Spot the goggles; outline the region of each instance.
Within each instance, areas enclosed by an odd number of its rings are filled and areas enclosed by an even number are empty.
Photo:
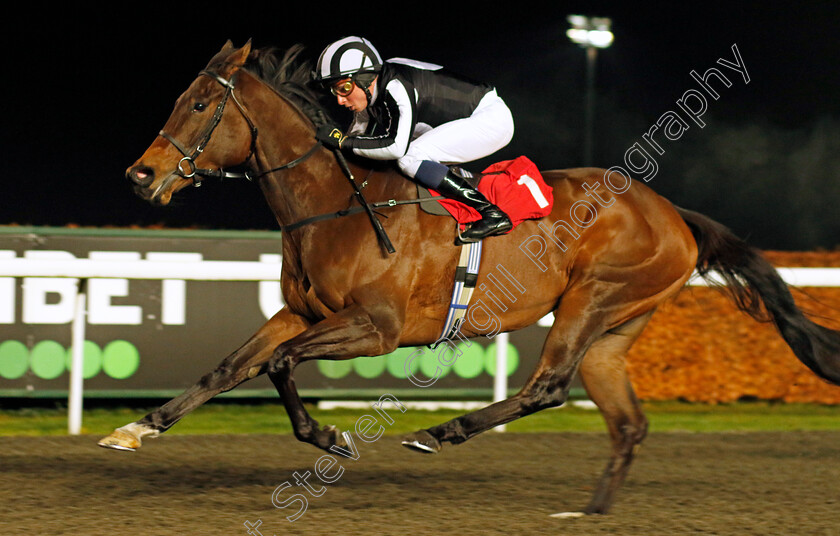
[[[335,96],[346,97],[352,93],[356,86],[355,82],[351,79],[348,78],[340,81],[330,86],[330,92]]]

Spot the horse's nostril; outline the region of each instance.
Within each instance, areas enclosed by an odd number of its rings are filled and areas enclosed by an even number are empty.
[[[154,180],[154,170],[145,166],[135,166],[130,169],[127,174],[128,178],[134,183],[144,187],[149,186]]]

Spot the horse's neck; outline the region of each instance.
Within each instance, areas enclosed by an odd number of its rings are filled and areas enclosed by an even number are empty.
[[[346,209],[353,201],[353,189],[339,166],[335,155],[329,149],[321,148],[310,157],[292,168],[268,173],[260,179],[260,184],[269,205],[280,225],[289,225],[307,218]],[[248,92],[243,91],[244,106],[251,114],[258,131],[257,150],[258,172],[262,173],[295,160],[306,154],[316,142],[311,122],[293,105],[254,77],[248,77]],[[402,177],[395,167],[389,166],[384,171],[352,165],[356,183],[369,202],[412,199],[417,196],[414,184]],[[299,257],[305,255],[296,240],[284,240],[284,251],[291,256]]]
[[[308,217],[330,210],[336,202],[334,193],[345,181],[333,155],[326,149],[317,150],[307,159],[294,167],[266,173],[271,170],[289,163],[306,154],[316,142],[310,121],[293,105],[253,76],[243,77],[242,92],[243,106],[251,114],[251,118],[258,130],[256,165],[258,174],[267,173],[260,178],[260,185],[271,208],[280,224],[287,225]]]

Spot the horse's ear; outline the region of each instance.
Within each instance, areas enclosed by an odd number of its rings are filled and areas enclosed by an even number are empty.
[[[237,67],[241,67],[247,59],[251,51],[251,40],[249,39],[244,46],[234,52],[230,55],[228,59],[228,63]]]
[[[251,40],[249,39],[247,43],[242,47],[231,52],[224,61],[224,69],[219,74],[223,76],[230,76],[245,64],[251,51]]]
[[[228,52],[234,49],[234,45],[230,39],[229,38],[223,46],[220,52]]]

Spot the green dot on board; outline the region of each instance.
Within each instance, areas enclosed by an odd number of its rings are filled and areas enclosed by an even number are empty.
[[[464,343],[458,344],[463,353],[457,359],[452,366],[455,373],[461,378],[470,379],[479,376],[484,369],[484,350],[479,344],[472,342],[469,347]]]
[[[101,371],[103,362],[103,352],[97,344],[91,341],[84,341],[83,350],[83,379],[90,379],[96,376]],[[72,348],[68,348],[66,355],[66,366],[68,371],[72,371]]]
[[[133,375],[139,367],[140,359],[139,353],[136,347],[128,341],[122,340],[117,340],[111,342],[104,347],[102,354],[102,368],[109,377],[116,379],[125,379]]]
[[[353,360],[353,367],[356,373],[363,378],[370,379],[378,377],[386,370],[387,362],[384,356],[375,356],[373,357],[360,357]]]
[[[409,358],[418,349],[415,347],[407,347],[405,348],[399,348],[385,357],[387,370],[394,378],[404,379],[407,377],[405,369],[406,367],[406,362]],[[420,366],[418,354],[410,363],[409,367],[412,375],[416,373]]]
[[[445,344],[441,344],[433,350],[427,348],[423,355],[418,359],[421,373],[427,378],[433,378],[437,375],[438,379],[444,377],[451,371],[451,364],[454,358],[452,349]]]
[[[65,349],[62,345],[55,341],[48,340],[39,342],[32,348],[30,356],[30,366],[33,373],[39,378],[47,380],[54,379],[63,374],[66,368],[65,363]]]
[[[29,349],[21,342],[13,340],[8,340],[0,343],[0,377],[10,380],[17,379],[23,376],[29,367]]]
[[[507,343],[507,377],[511,376],[516,370],[518,368],[519,362],[518,350],[511,343]],[[495,375],[496,367],[496,343],[492,343],[487,349],[485,358],[486,362],[485,367],[488,374],[492,376]]]
[[[327,360],[317,360],[317,367],[320,373],[330,379],[340,379],[347,375],[352,369],[352,363],[348,360],[339,361]]]

